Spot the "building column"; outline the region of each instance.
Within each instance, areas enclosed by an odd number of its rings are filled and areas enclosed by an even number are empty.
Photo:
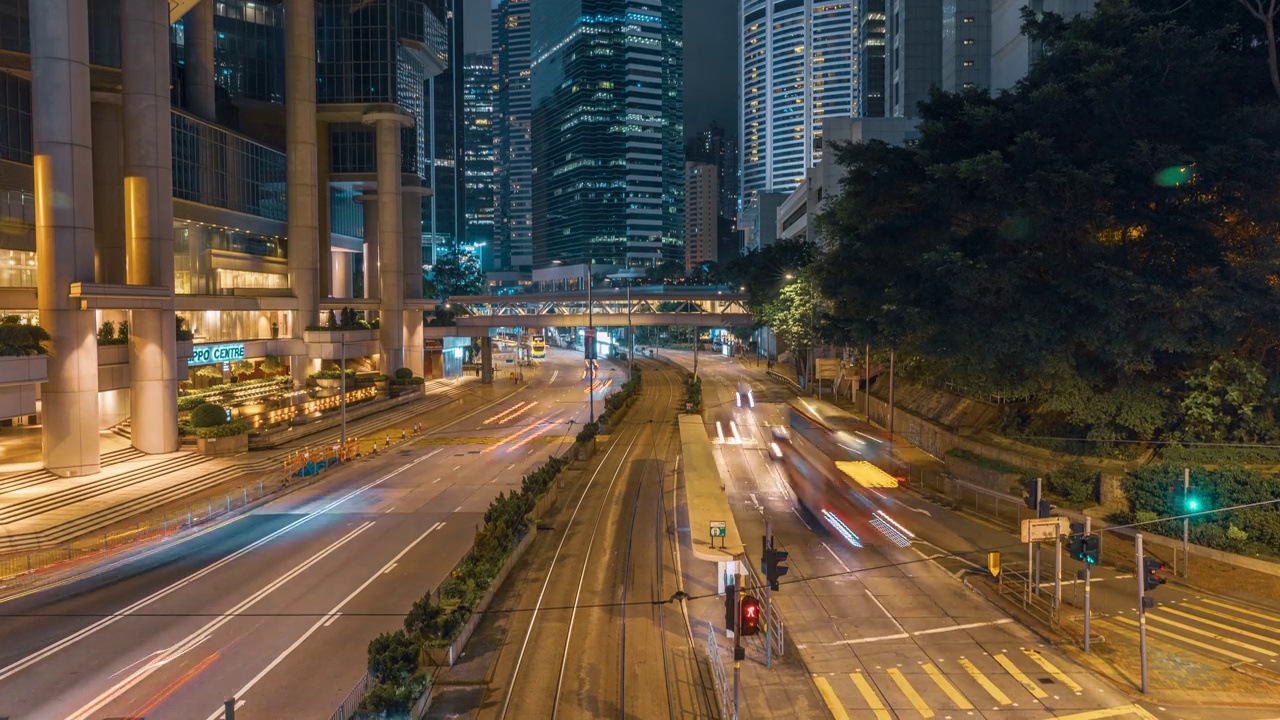
[[[319,270],[318,283],[318,293],[321,298],[336,297],[336,282],[332,276],[333,266],[331,256],[333,252],[331,229],[331,202],[329,181],[331,162],[329,124],[321,121],[317,126],[317,167],[318,189],[317,199],[318,241],[318,266]]]
[[[482,384],[493,384],[493,355],[492,348],[493,346],[492,337],[487,334],[481,338],[481,374],[480,376]]]
[[[288,244],[289,282],[299,305],[294,323],[294,337],[301,338],[305,327],[318,324],[319,310],[318,225],[318,180],[316,90],[315,0],[286,0],[286,134],[288,206]]]
[[[118,93],[94,92],[92,96],[92,112],[94,224],[96,279],[100,283],[121,285],[126,282],[124,230],[124,191],[123,187],[124,167],[121,119],[121,97]]]
[[[422,299],[421,240],[422,197],[430,190],[416,186],[404,188],[402,192],[402,247],[403,259],[404,297],[410,299]],[[404,366],[408,368],[417,376],[424,376],[425,370],[423,323],[423,310],[415,304],[413,308],[404,311]]]
[[[378,242],[379,246],[380,324],[380,337],[382,353],[382,372],[391,375],[404,364],[404,289],[403,268],[401,142],[400,128],[409,122],[408,117],[392,112],[367,113],[362,119],[364,123],[374,125],[376,136]]]
[[[185,70],[187,107],[194,114],[211,122],[216,121],[216,104],[214,46],[214,0],[201,0],[185,15]]]
[[[42,388],[42,460],[47,470],[64,477],[94,474],[100,470],[98,414],[98,374],[94,311],[82,310],[69,296],[71,283],[94,281],[94,256],[91,106],[89,84],[87,4],[81,0],[49,0],[30,4],[31,63],[34,149],[33,168],[36,210],[37,300],[40,321],[51,337],[47,381]]]
[[[333,250],[330,254],[330,264],[332,280],[332,297],[336,299],[349,299],[353,297],[352,292],[353,253]]]
[[[134,447],[146,453],[164,453],[178,450],[176,329],[174,306],[174,249],[169,58],[169,21],[167,5],[147,0],[121,0],[124,174],[126,277],[128,284],[167,287],[169,292],[160,309],[131,310],[130,341],[132,442]]]
[[[362,208],[364,251],[363,255],[364,299],[380,298],[379,273],[377,194],[365,190],[365,193],[357,197],[356,201],[360,203]]]

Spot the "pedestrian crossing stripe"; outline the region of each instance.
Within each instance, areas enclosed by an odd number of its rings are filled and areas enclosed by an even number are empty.
[[[1263,613],[1233,605],[1229,603],[1224,602],[1209,598],[1200,598],[1203,602],[1257,617],[1266,620],[1276,621],[1276,616]]]
[[[1012,700],[978,669],[972,662],[965,658],[960,658],[958,662],[978,683],[997,702],[1002,705],[1012,705]]]
[[[1024,649],[1023,652],[1033,661],[1047,672],[1059,682],[1065,685],[1073,691],[1078,693],[1083,691],[1083,688],[1066,674],[1051,663],[1041,655],[1035,649]]]
[[[1218,611],[1190,602],[1184,602],[1181,607],[1190,608],[1204,613],[1231,620],[1242,625],[1268,631],[1277,631],[1275,627],[1236,617],[1232,615]]]
[[[814,680],[819,692],[835,720],[849,720],[849,716],[845,711],[843,705],[828,681],[825,677],[817,676]]]
[[[1192,626],[1181,624],[1161,616],[1167,613],[1174,615],[1178,615],[1182,618],[1188,618],[1215,628],[1220,628],[1239,635],[1249,638],[1259,639],[1263,642],[1280,644],[1280,642],[1270,638],[1266,638],[1259,634],[1237,629],[1230,625],[1200,618],[1186,612],[1181,612],[1170,607],[1161,607],[1160,612],[1148,612],[1151,618],[1192,632],[1221,640],[1249,650],[1260,652],[1268,657],[1275,657],[1276,653],[1264,648],[1254,646],[1228,638],[1223,638],[1217,635],[1192,628]]]
[[[1028,690],[1032,695],[1038,699],[1042,699],[1048,697],[1047,693],[1036,683],[1033,681],[1020,670],[1003,654],[996,654],[993,657],[1005,670]]]
[[[925,663],[923,667],[926,672],[944,693],[956,704],[959,709],[968,710],[975,709],[973,704],[968,701],[965,697],[945,676],[933,663]]]
[[[1155,716],[1137,704],[1113,708],[1093,710],[1067,715],[1058,716],[1055,720],[1102,720],[1106,718],[1122,717],[1129,715],[1135,716],[1141,720],[1158,720]]]
[[[907,680],[900,670],[897,667],[888,669],[888,673],[898,687],[920,714],[925,718],[931,718],[936,715],[928,706],[919,694]]]
[[[1147,626],[1150,632],[1198,647],[1205,650],[1227,656],[1241,662],[1254,662],[1254,659],[1233,652],[1228,650],[1205,643],[1156,627]],[[1139,623],[1126,617],[1120,616],[1113,616],[1105,620],[1122,623],[1132,628],[1139,628]]]
[[[891,720],[892,717],[885,707],[864,675],[860,672],[850,673],[851,679],[870,708],[874,713],[877,720]]]
[[[1164,617],[1156,613],[1147,613],[1150,619],[1176,627],[1182,630],[1209,638],[1268,656],[1273,658],[1277,653],[1256,646],[1193,627]]]

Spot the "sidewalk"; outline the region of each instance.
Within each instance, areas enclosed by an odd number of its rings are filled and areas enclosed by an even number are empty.
[[[286,444],[277,449],[226,458],[210,458],[189,450],[162,455],[146,455],[130,447],[126,439],[103,432],[103,470],[95,475],[64,479],[42,470],[24,472],[0,478],[0,553],[23,552],[62,543],[131,518],[209,492],[228,483],[260,477],[281,470],[285,457],[304,448],[336,443],[342,432],[337,427]],[[348,437],[361,437],[361,452],[369,453],[374,442],[384,446],[388,435],[400,436],[401,430],[410,430],[427,413],[457,400],[461,395],[471,392],[474,382],[465,379],[459,382],[438,380],[427,384],[425,397],[348,423]],[[498,385],[494,397],[511,389]]]

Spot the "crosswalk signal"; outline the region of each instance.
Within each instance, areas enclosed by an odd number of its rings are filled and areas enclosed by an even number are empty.
[[[1070,557],[1078,561],[1085,561],[1084,523],[1072,523],[1070,525],[1068,552]]]
[[[1185,500],[1184,504],[1186,512],[1193,513],[1200,512],[1203,508],[1203,504],[1201,500],[1195,493],[1195,487],[1188,487],[1185,491]]]
[[[1100,536],[1097,534],[1091,534],[1083,538],[1084,546],[1084,554],[1083,561],[1090,565],[1094,565],[1098,564],[1100,555]]]
[[[1147,557],[1143,559],[1143,577],[1144,589],[1149,592],[1166,583],[1166,578],[1160,576],[1155,573],[1166,569],[1167,565],[1158,559]]]
[[[1031,479],[1024,481],[1024,500],[1028,509],[1037,510],[1040,504],[1039,491],[1039,479]]]
[[[738,590],[736,585],[727,585],[725,588],[725,610],[726,630],[730,632],[735,632],[735,622],[737,614],[738,594]]]
[[[771,590],[776,591],[780,589],[779,579],[784,576],[789,572],[789,567],[783,564],[788,560],[789,553],[785,551],[770,548],[768,553],[769,559],[766,575]]]
[[[761,609],[759,601],[753,596],[744,594],[741,603],[741,616],[740,631],[743,636],[750,636],[758,633],[761,619]]]

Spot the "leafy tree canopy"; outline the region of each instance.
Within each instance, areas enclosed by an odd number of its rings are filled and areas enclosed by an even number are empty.
[[[768,324],[769,304],[778,298],[780,290],[795,278],[814,261],[816,251],[813,245],[802,240],[782,240],[765,247],[731,259],[720,268],[720,276],[722,281],[743,289],[748,296],[748,308],[759,323]]]
[[[434,284],[435,297],[443,301],[455,295],[478,295],[484,291],[486,276],[481,268],[479,259],[475,255],[454,250],[448,250],[438,255],[429,283],[424,279],[424,293],[430,290]]]
[[[1280,331],[1274,322],[1280,271],[1280,105],[1271,87],[1263,27],[1236,0],[1100,0],[1093,16],[1068,22],[1050,13],[1025,17],[1027,31],[1045,47],[1045,56],[1015,88],[991,98],[985,92],[935,93],[921,108],[920,141],[906,149],[875,142],[836,146],[836,158],[848,169],[844,185],[819,222],[832,247],[815,267],[819,287],[831,300],[829,330],[836,341],[892,346],[917,360],[922,375],[978,392],[1030,398],[1071,432],[1108,440],[1173,435],[1191,439],[1257,437],[1256,417],[1270,415],[1270,404],[1257,397],[1280,361]]]

